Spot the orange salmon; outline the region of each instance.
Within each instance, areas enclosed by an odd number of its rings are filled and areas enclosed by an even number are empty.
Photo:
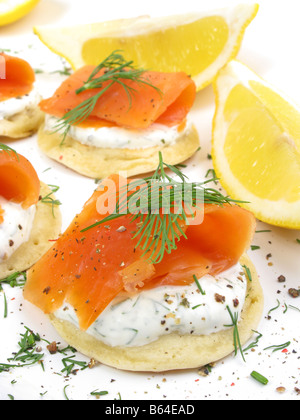
[[[8,99],[26,95],[33,89],[33,85],[35,81],[35,75],[34,71],[30,65],[25,60],[2,53],[0,53],[0,57],[5,60],[5,69],[6,79],[0,79],[0,102]]]
[[[7,200],[17,203],[22,204],[22,207],[26,209],[32,205],[37,203],[39,199],[40,189],[40,182],[37,174],[31,163],[23,156],[12,151],[8,151],[0,150],[0,196],[4,197]]]
[[[143,73],[143,79],[153,86],[131,80],[121,79],[121,82],[127,85],[131,92],[131,98],[130,102],[124,87],[119,83],[114,83],[100,98],[90,116],[84,121],[83,126],[99,127],[115,125],[128,128],[141,129],[149,127],[152,123],[158,123],[170,126],[174,126],[184,121],[195,100],[196,92],[196,87],[192,79],[183,72],[171,73],[164,73],[148,71]],[[86,100],[94,96],[107,86],[109,82],[104,82],[102,88],[86,90],[78,94],[75,92],[82,86],[95,68],[94,66],[85,66],[77,71],[64,81],[51,98],[41,101],[40,106],[41,110],[48,114],[61,118],[68,112]],[[104,68],[97,76],[103,75]]]
[[[205,215],[203,223],[197,226],[186,226],[185,231],[187,238],[181,237],[176,249],[169,254],[165,253],[163,260],[157,264],[152,264],[143,254],[141,248],[137,246],[138,238],[133,238],[138,228],[138,219],[132,222],[132,215],[125,215],[83,232],[81,231],[105,218],[97,212],[97,202],[106,199],[104,191],[96,191],[83,208],[82,212],[76,216],[66,231],[40,261],[28,271],[27,280],[24,290],[24,297],[47,314],[54,312],[67,302],[75,308],[81,329],[85,330],[91,325],[114,298],[121,294],[130,293],[164,285],[184,285],[193,283],[193,274],[199,278],[206,274],[217,274],[235,265],[252,241],[256,223],[254,216],[247,211],[235,205],[227,205],[221,206],[205,205]],[[118,185],[118,177],[112,175],[111,179]]]

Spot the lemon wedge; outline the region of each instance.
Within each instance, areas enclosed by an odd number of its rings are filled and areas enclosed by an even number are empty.
[[[263,80],[250,69],[240,62],[234,60],[221,70],[214,83],[214,89],[216,97],[216,108],[213,124],[212,154],[215,171],[222,185],[234,199],[248,201],[243,206],[253,212],[258,219],[273,225],[294,229],[300,229],[300,108],[276,89]]]
[[[183,71],[192,76],[199,90],[210,83],[220,69],[238,53],[246,29],[258,12],[258,4],[242,4],[237,6],[213,11],[157,18],[142,17],[60,28],[54,27],[35,27],[34,31],[45,45],[58,55],[62,56],[70,63],[74,70],[88,64],[97,65],[113,51],[120,49],[128,60],[133,60],[135,65],[147,69],[168,72]]]
[[[0,0],[0,26],[7,25],[17,21],[22,18],[26,15],[38,4],[40,0]]]

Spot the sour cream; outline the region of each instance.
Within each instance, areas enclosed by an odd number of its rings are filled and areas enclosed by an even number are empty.
[[[199,280],[202,292],[199,289],[196,283],[189,286],[176,286],[170,287],[166,286],[144,291],[133,297],[122,301],[115,299],[102,313],[86,332],[106,344],[113,347],[118,346],[127,347],[142,346],[155,341],[160,337],[168,334],[175,333],[182,335],[209,335],[229,328],[232,323],[228,307],[233,314],[237,313],[239,318],[246,299],[247,283],[243,268],[239,264],[217,276],[206,275]],[[75,309],[66,303],[54,314],[57,318],[71,322],[78,327],[78,321]]]
[[[21,245],[29,240],[37,207],[34,205],[27,209],[23,209],[21,204],[17,204],[9,201],[0,196],[0,206],[4,212],[3,215],[4,221],[0,225],[0,263],[1,263],[10,258],[13,254]]]
[[[70,129],[69,134],[72,138],[85,145],[100,148],[109,148],[113,149],[117,148],[122,149],[144,149],[159,146],[161,147],[175,144],[179,134],[177,125],[172,127],[168,127],[161,124],[153,124],[149,127],[141,130],[118,127],[85,128],[73,126]],[[58,119],[55,117],[50,115],[46,115],[45,122],[45,131],[53,132],[57,130]],[[179,133],[183,134],[191,130],[192,123],[188,120],[184,130]]]
[[[11,98],[4,101],[0,101],[0,120],[7,119],[28,109],[38,105],[41,99],[41,97],[36,87],[32,91],[24,96],[19,96],[15,98]]]

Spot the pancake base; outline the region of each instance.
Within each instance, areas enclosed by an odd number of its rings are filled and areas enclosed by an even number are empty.
[[[180,163],[191,157],[197,150],[200,144],[198,132],[194,126],[186,134],[180,134],[174,145],[164,146],[159,146],[142,149],[128,149],[100,148],[84,145],[69,136],[67,136],[63,144],[61,135],[57,133],[51,133],[44,130],[44,123],[40,128],[38,134],[38,144],[41,150],[49,157],[57,161],[71,169],[85,176],[96,179],[106,178],[112,174],[123,171],[127,172],[128,177],[149,172],[156,170],[159,162],[158,157],[159,150],[163,155],[164,162],[168,164],[175,165]]]
[[[54,217],[52,211],[52,205],[43,203],[40,200],[37,205],[37,208],[30,237],[28,242],[22,244],[7,260],[0,263],[0,279],[8,278],[6,277],[17,272],[22,272],[28,269],[33,265],[48,251],[52,244],[49,240],[53,240],[57,239],[61,232],[62,219],[60,210],[57,205],[54,208]],[[50,188],[45,184],[41,183],[41,197],[45,196],[51,192]]]
[[[205,336],[184,335],[174,334],[163,336],[154,342],[141,347],[112,347],[105,344],[85,332],[80,330],[71,323],[59,319],[50,314],[50,320],[62,338],[69,344],[83,354],[102,363],[122,370],[152,372],[198,368],[219,360],[229,355],[234,351],[233,336],[233,328]],[[264,302],[263,293],[255,268],[248,256],[244,255],[241,260],[241,264],[249,266],[252,276],[252,282],[248,281],[247,297],[242,312],[242,318],[238,327],[240,339],[243,345],[251,338],[259,323],[262,315]],[[229,316],[228,324],[232,324]]]
[[[13,139],[19,139],[28,137],[32,135],[37,132],[40,126],[44,120],[44,115],[40,109],[36,106],[32,107],[27,107],[24,111],[7,118],[0,120],[0,138],[5,137]]]

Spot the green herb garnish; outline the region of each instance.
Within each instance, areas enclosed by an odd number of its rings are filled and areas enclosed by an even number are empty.
[[[193,277],[193,278],[198,288],[198,289],[202,295],[206,295],[205,291],[203,291],[203,290],[198,279],[197,278],[195,274]]]
[[[8,146],[4,144],[0,143],[0,150],[2,150],[10,153],[10,152],[14,154],[15,154],[15,156],[19,159],[18,153],[15,150]]]
[[[86,370],[84,369],[88,368],[88,363],[87,363],[83,361],[74,360],[75,355],[67,357],[66,357],[62,359],[62,362],[64,366],[64,369],[61,370],[62,373],[66,373],[68,377],[74,370],[75,366],[77,366],[81,369],[79,370]]]
[[[58,200],[53,198],[52,195],[59,190],[59,187],[54,185],[49,184],[49,186],[52,191],[45,196],[41,198],[41,202],[44,204],[50,204],[52,207],[52,213],[54,218],[55,216],[54,210],[56,206],[59,206],[63,204]]]
[[[16,272],[1,280],[0,281],[0,292],[3,291],[4,295],[4,318],[7,318],[8,314],[8,308],[6,295],[2,285],[5,284],[9,285],[11,287],[23,287],[26,281],[26,272]]]
[[[211,177],[213,181],[216,185],[218,184],[218,180],[219,180],[214,169],[209,169],[206,174],[205,176],[206,178]]]
[[[251,250],[254,251],[260,249],[260,246],[252,245],[251,246]]]
[[[243,267],[246,273],[247,277],[250,282],[252,282],[252,278],[251,271],[248,266],[244,265],[241,267]]]
[[[277,298],[277,306],[272,308],[272,309],[269,310],[268,315],[272,312],[276,310],[280,307],[280,302]]]
[[[182,238],[187,238],[182,226],[188,224],[188,217],[192,218],[195,210],[200,210],[203,204],[213,204],[221,206],[225,204],[237,203],[237,201],[223,195],[217,190],[204,187],[213,180],[190,183],[178,167],[166,164],[163,160],[162,153],[159,151],[159,165],[153,176],[147,177],[130,184],[130,192],[122,192],[113,213],[96,223],[82,230],[82,233],[100,225],[107,225],[111,220],[131,214],[132,222],[137,221],[138,228],[133,237],[139,239],[136,248],[140,247],[151,263],[156,264],[161,262],[165,253],[170,253],[177,248],[177,242]],[[165,167],[171,171],[179,180],[174,179],[166,173]]]
[[[69,398],[66,392],[66,390],[69,386],[70,385],[66,385],[63,390],[63,393],[66,400],[69,400]]]
[[[4,318],[7,318],[8,313],[7,300],[6,295],[0,283],[0,292],[3,292],[4,300]]]
[[[147,85],[160,92],[160,90],[149,82],[143,75],[146,70],[135,68],[132,61],[127,61],[120,53],[120,51],[116,50],[100,63],[93,71],[87,80],[82,84],[84,85],[75,91],[77,95],[85,91],[95,89],[102,89],[68,112],[61,118],[59,119],[57,124],[54,128],[54,132],[63,131],[62,143],[64,142],[70,130],[71,126],[78,125],[87,119],[93,111],[98,101],[106,91],[108,91],[116,82],[123,87],[127,95],[130,108],[132,100],[131,96],[135,91],[135,89],[125,83],[126,80],[137,82],[137,83]],[[105,82],[107,84],[103,86]]]
[[[267,385],[268,383],[269,382],[267,378],[266,378],[262,375],[255,371],[254,370],[251,374],[251,378],[252,377],[257,381],[264,385]]]
[[[232,327],[234,328],[233,335],[234,340],[235,356],[237,355],[239,349],[244,362],[246,361],[244,356],[244,352],[241,345],[238,327],[238,320],[239,316],[237,312],[233,314],[230,309],[229,306],[226,306],[226,308],[229,314],[232,321],[232,324],[230,325],[225,325],[225,327]]]
[[[255,341],[250,344],[249,345],[248,347],[243,350],[245,352],[253,348],[257,347],[257,345],[259,341],[262,337],[262,336],[263,335],[258,332],[253,330],[254,333],[258,334],[258,335]]]
[[[288,347],[290,346],[291,342],[289,341],[290,342],[282,343],[284,344],[270,346],[264,349],[265,350],[273,349],[273,353],[278,351],[283,350]]]
[[[26,279],[27,277],[26,272],[16,272],[1,280],[0,279],[0,284],[7,284],[11,287],[22,287],[25,285]]]
[[[19,346],[19,350],[13,357],[8,359],[8,362],[16,362],[14,363],[0,363],[0,373],[4,371],[8,371],[12,368],[16,368],[33,365],[33,364],[40,363],[43,369],[42,361],[44,354],[36,351],[37,343],[41,341],[40,336],[29,329],[29,328],[25,327],[26,332],[23,334],[21,334],[21,338],[18,344]]]
[[[90,394],[90,395],[98,397],[110,394],[107,392],[109,391],[102,391],[94,390],[96,391],[92,391]]]

